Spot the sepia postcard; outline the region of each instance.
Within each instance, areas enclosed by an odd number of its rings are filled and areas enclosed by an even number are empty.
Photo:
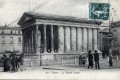
[[[10,80],[16,79],[14,80],[23,79],[42,80],[120,80],[120,22],[120,0],[0,0],[0,78],[1,80],[5,79]]]

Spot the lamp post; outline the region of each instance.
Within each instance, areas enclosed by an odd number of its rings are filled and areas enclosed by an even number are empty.
[[[109,24],[109,32],[108,36],[109,42],[109,66],[113,66],[112,57],[112,53],[111,46],[111,42],[113,39],[113,34],[112,34],[110,29],[111,29]]]
[[[109,20],[109,32],[108,36],[109,42],[109,66],[113,66],[112,57],[111,42],[113,39],[113,35],[111,29],[111,24],[110,17],[112,16],[112,12],[111,14],[110,12],[109,17],[110,15]],[[113,16],[116,16],[116,10],[113,8],[112,7],[113,14],[114,12]],[[112,21],[113,23],[113,19],[112,17]],[[110,3],[110,1],[108,2]],[[110,5],[110,6],[111,6],[112,5]]]
[[[113,66],[112,60],[112,56],[111,43],[112,39],[113,35],[112,35],[110,23],[109,24],[109,32],[108,37],[109,41],[108,45],[109,43],[109,66]]]
[[[111,42],[113,39],[113,35],[111,31],[111,23],[110,19],[111,13],[109,13],[109,32],[108,36],[109,44],[108,42],[109,46],[109,66],[113,66],[112,57],[112,51],[111,46]],[[110,1],[108,2],[110,3]],[[110,6],[111,6],[112,5],[110,5]]]

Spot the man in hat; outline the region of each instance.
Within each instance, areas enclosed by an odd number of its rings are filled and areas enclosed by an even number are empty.
[[[99,53],[98,55],[97,50],[95,50],[94,57],[95,65],[96,69],[100,69],[99,62]]]
[[[13,54],[11,59],[11,63],[12,67],[11,71],[16,71],[17,69],[16,70],[17,63],[17,59],[16,54]]]
[[[91,66],[91,70],[93,67],[93,56],[91,52],[91,50],[89,50],[88,53],[88,60],[89,64],[88,65],[88,70]]]

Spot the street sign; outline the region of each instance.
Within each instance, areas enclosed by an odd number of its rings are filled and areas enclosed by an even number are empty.
[[[108,20],[109,16],[109,10],[110,4],[108,3],[90,3],[89,6],[89,18],[91,19],[95,19]]]

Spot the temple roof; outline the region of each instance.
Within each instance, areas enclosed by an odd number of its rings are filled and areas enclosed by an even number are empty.
[[[0,30],[4,29],[5,30],[21,30],[21,27],[17,27],[9,26],[0,26]]]
[[[20,25],[26,21],[30,19],[37,19],[50,20],[62,21],[69,22],[83,23],[94,24],[98,24],[99,26],[102,22],[103,21],[94,20],[90,20],[83,18],[74,17],[70,16],[63,16],[59,15],[47,14],[41,13],[29,12],[25,12],[22,16],[18,23]]]

